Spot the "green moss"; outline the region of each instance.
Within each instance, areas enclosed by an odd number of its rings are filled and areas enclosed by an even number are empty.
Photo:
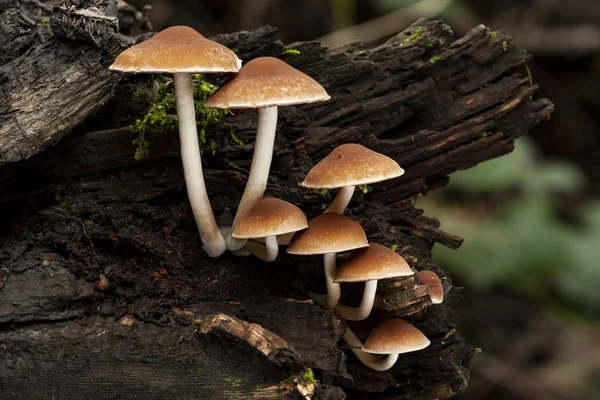
[[[224,380],[232,385],[231,386],[231,387],[236,388],[240,387],[243,380],[240,378],[233,377],[229,376],[231,377],[226,377]]]
[[[171,81],[159,85],[154,101],[150,105],[149,110],[143,118],[137,120],[129,129],[139,136],[132,142],[136,148],[134,159],[139,160],[147,157],[150,144],[147,136],[158,134],[169,134],[176,131],[178,126],[178,118],[176,112],[176,106],[174,89]],[[230,114],[230,110],[224,110],[205,108],[204,103],[209,96],[218,88],[208,82],[200,75],[193,75],[194,83],[194,93],[196,117],[196,122],[198,129],[200,146],[208,144],[207,129],[212,126],[219,124],[226,115]],[[212,153],[216,152],[216,142],[210,141]]]
[[[243,141],[238,138],[235,134],[235,130],[231,130],[233,131],[230,131],[230,136],[233,141],[240,146],[244,146],[245,144]]]
[[[434,64],[442,59],[441,55],[436,55],[434,56],[429,59],[429,63],[432,64]]]
[[[132,95],[138,97],[136,96],[140,96],[147,92],[147,89],[145,88],[139,88],[141,89],[137,89],[132,92]]]
[[[428,43],[424,46],[427,48],[432,48],[433,46],[433,44],[432,43]]]
[[[231,49],[234,53],[238,53],[239,52],[239,48],[235,47],[231,48]]]
[[[311,382],[315,387],[317,386],[317,382],[314,376],[313,372],[311,368],[307,368],[302,378],[302,381],[305,382]]]
[[[357,185],[355,191],[360,191],[365,194],[368,192],[368,188],[367,185]]]
[[[307,368],[302,376],[299,380],[298,376],[293,374],[281,381],[281,383],[302,382],[309,382],[313,384],[315,386],[317,386],[317,381],[314,376],[314,374],[311,368]]]
[[[42,24],[46,24],[48,23],[50,19],[48,18],[41,18],[43,19],[39,22]]]
[[[486,132],[482,132],[480,135],[480,139],[481,137],[482,139],[490,136],[494,133],[487,131]]]
[[[66,200],[62,200],[58,206],[58,208],[64,210],[68,209],[70,205],[68,201]]]
[[[508,45],[507,41],[503,41],[502,44],[503,51],[507,51],[508,49]]]
[[[324,196],[328,193],[328,189],[312,189],[312,192],[320,195]]]
[[[396,251],[398,247],[398,245],[396,244],[392,244],[390,248],[391,248],[392,251]]]
[[[94,224],[95,223],[91,220],[85,220],[84,223],[86,226],[90,226]]]
[[[280,54],[283,55],[300,55],[301,53],[300,51],[296,49],[293,49],[289,48],[291,49],[286,49]]]
[[[488,41],[489,44],[492,44],[496,38],[497,36],[497,32],[495,31],[491,31],[490,33],[490,37]]]
[[[410,257],[410,258],[413,264],[417,264],[418,262],[418,258],[413,256]]]
[[[400,43],[400,46],[402,46],[406,45],[415,41],[421,36],[422,32],[422,28],[419,28],[418,30],[409,36]]]

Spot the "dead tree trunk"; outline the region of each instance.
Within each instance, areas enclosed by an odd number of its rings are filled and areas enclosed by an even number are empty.
[[[61,4],[54,9],[49,23],[31,16],[32,1],[0,0],[0,245],[0,398],[5,399],[146,398],[317,398],[428,399],[449,397],[466,387],[473,352],[457,329],[453,310],[461,294],[441,268],[429,258],[434,242],[457,249],[463,239],[439,230],[439,222],[424,216],[411,202],[416,196],[446,185],[449,174],[512,151],[514,140],[550,114],[553,105],[545,99],[531,99],[537,89],[526,72],[527,53],[513,45],[508,37],[479,25],[458,41],[445,23],[420,21],[377,48],[364,48],[360,42],[329,50],[312,41],[284,46],[270,27],[213,38],[235,50],[243,61],[266,55],[280,57],[325,85],[333,100],[321,104],[282,108],[268,194],[298,204],[310,218],[333,198],[298,187],[307,171],[336,145],[348,142],[362,143],[397,160],[407,172],[402,178],[375,185],[352,201],[348,213],[363,224],[371,241],[397,246],[414,269],[432,269],[444,278],[445,303],[432,306],[423,286],[408,278],[380,283],[376,314],[404,316],[432,340],[430,348],[403,356],[391,371],[380,373],[365,368],[337,341],[344,328],[335,316],[306,300],[308,290],[322,291],[322,269],[317,257],[294,257],[283,253],[275,263],[264,263],[250,257],[207,258],[203,253],[186,197],[175,135],[151,137],[150,157],[142,162],[134,162],[129,125],[146,111],[148,98],[133,93],[151,82],[148,76],[119,77],[108,73],[107,66],[130,40],[117,34],[117,14],[112,0]],[[217,143],[216,153],[205,152],[206,177],[213,209],[226,220],[241,196],[251,156],[256,117],[253,111],[236,112],[210,133]],[[346,290],[344,302],[356,302],[358,291]],[[231,140],[231,130],[244,144]]]

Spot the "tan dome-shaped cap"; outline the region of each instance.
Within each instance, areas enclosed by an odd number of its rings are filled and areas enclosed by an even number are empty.
[[[257,238],[294,232],[304,229],[308,227],[307,219],[303,212],[299,208],[292,204],[282,200],[274,198],[263,198],[240,219],[232,235],[233,237],[242,239]]]
[[[398,177],[404,174],[404,170],[392,159],[358,144],[345,144],[336,148],[327,156],[312,168],[307,175],[302,185],[309,188],[326,188],[330,189],[354,185],[361,185],[373,183],[393,178]]]
[[[404,320],[396,318],[386,321],[374,329],[369,335],[362,349],[365,352],[376,354],[400,354],[420,350],[429,346],[430,342],[428,338],[419,330]]]
[[[314,218],[308,222],[308,229],[297,233],[293,236],[287,250],[289,254],[309,255],[331,253],[346,251],[369,246],[366,235],[361,225],[349,218],[336,213],[324,213]]]
[[[190,27],[184,26],[174,26],[161,31],[151,38],[122,52],[110,67],[112,71],[150,73],[173,73],[182,72],[193,73],[216,72],[237,72],[241,66],[241,62],[233,51],[218,43],[207,39]]]
[[[371,243],[369,247],[355,250],[340,267],[337,272],[334,282],[338,283],[343,282],[360,282],[377,279],[386,279],[412,275],[413,272],[410,267],[402,257],[387,247],[376,243]]]
[[[419,281],[427,286],[429,295],[433,304],[439,304],[443,302],[444,292],[442,283],[440,279],[434,272],[426,270],[416,272],[416,277]]]
[[[210,108],[253,108],[311,103],[329,100],[330,97],[322,86],[312,78],[278,59],[271,57],[260,57],[250,61],[241,68],[238,74],[232,77],[214,93],[208,98],[204,105]]]

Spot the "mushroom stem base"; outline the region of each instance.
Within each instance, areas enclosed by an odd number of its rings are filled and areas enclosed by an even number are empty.
[[[263,261],[270,262],[274,261],[277,257],[278,253],[278,248],[277,237],[274,235],[265,237],[265,245],[257,242],[252,241],[248,241],[243,249],[247,249],[252,254]]]

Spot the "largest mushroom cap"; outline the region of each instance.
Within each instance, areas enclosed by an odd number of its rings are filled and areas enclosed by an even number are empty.
[[[369,246],[365,233],[361,225],[349,218],[336,213],[324,213],[314,218],[308,222],[308,229],[297,233],[291,239],[287,252],[291,254],[308,255],[332,253],[346,251]]]
[[[233,51],[218,43],[207,39],[190,27],[184,26],[174,26],[161,31],[151,38],[122,52],[109,68],[114,71],[149,73],[177,73],[181,72],[194,73],[217,72],[237,72],[241,66],[241,62]]]
[[[282,200],[274,198],[263,198],[241,218],[232,235],[233,237],[242,239],[257,238],[294,232],[307,228],[308,225],[306,216],[299,208],[292,204]]]
[[[375,328],[369,335],[362,348],[363,351],[375,354],[400,354],[420,350],[427,347],[430,343],[429,339],[419,330],[407,322],[401,319],[390,319]]]
[[[210,108],[253,108],[291,105],[324,101],[331,98],[322,86],[312,78],[278,59],[273,57],[261,57],[252,60],[245,64],[236,75],[232,77],[214,93],[208,98],[204,105]]]
[[[356,250],[346,260],[339,268],[336,274],[335,283],[348,282],[361,282],[371,280],[387,279],[392,278],[412,275],[413,272],[410,267],[402,257],[387,247],[377,243],[371,243],[369,247]]]
[[[309,188],[325,188],[332,189],[347,186],[364,185],[398,177],[404,174],[404,170],[392,159],[358,144],[343,144],[335,149],[327,156],[312,168],[307,175],[302,185]]]

